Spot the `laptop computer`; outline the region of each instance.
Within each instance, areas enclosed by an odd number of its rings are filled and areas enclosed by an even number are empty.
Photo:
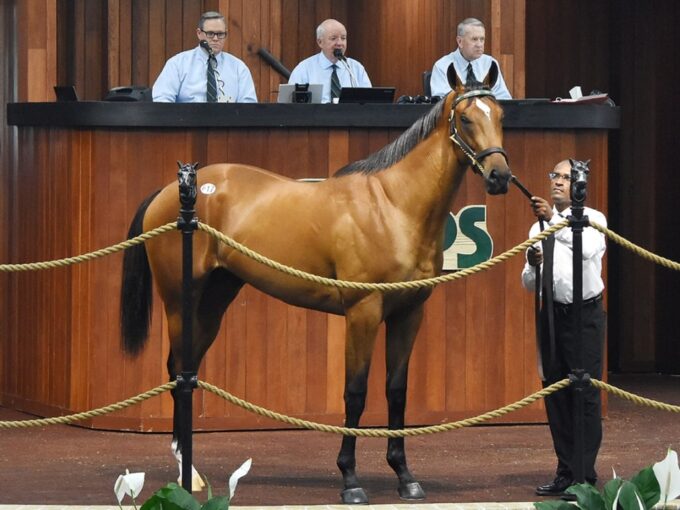
[[[394,103],[395,87],[342,87],[339,98],[339,103]]]
[[[54,86],[54,90],[57,101],[60,102],[77,101],[79,100],[74,86],[70,85],[62,86],[58,85]]]
[[[296,85],[300,86],[302,84],[280,84],[279,89],[277,103],[321,103],[323,87],[323,84],[311,84],[307,85],[307,92],[312,93],[308,101],[304,101],[296,100],[294,93],[296,90]]]

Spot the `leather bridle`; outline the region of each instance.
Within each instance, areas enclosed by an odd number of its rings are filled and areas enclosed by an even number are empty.
[[[501,147],[490,147],[477,152],[472,149],[469,144],[462,139],[456,127],[455,110],[458,104],[462,101],[474,97],[480,97],[489,96],[493,97],[493,93],[487,89],[479,89],[466,92],[456,97],[453,103],[449,117],[450,129],[450,139],[463,153],[470,160],[473,170],[478,174],[483,175],[483,167],[481,163],[486,157],[494,153],[499,153],[503,155],[507,163],[509,163],[506,151]]]

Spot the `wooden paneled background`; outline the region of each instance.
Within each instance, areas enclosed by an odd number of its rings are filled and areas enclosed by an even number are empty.
[[[315,28],[321,21],[332,16],[344,22],[349,33],[348,54],[363,62],[374,85],[397,86],[397,95],[422,93],[422,71],[431,70],[433,63],[455,47],[455,27],[462,18],[473,16],[486,20],[487,28],[487,48],[500,60],[510,91],[518,97],[524,96],[524,0],[470,0],[453,2],[438,0],[393,0],[389,2],[350,0],[24,0],[16,3],[19,19],[27,19],[39,32],[38,36],[22,34],[25,44],[20,45],[20,61],[25,63],[25,72],[19,74],[19,100],[40,101],[53,100],[52,84],[74,84],[83,99],[100,100],[111,87],[123,85],[151,86],[168,57],[197,45],[195,30],[200,13],[207,10],[218,10],[227,16],[229,33],[225,49],[245,61],[252,73],[260,101],[275,101],[278,85],[283,79],[257,55],[258,48],[264,47],[291,70],[301,60],[319,51],[315,38]]]
[[[608,91],[616,103],[622,106],[622,128],[610,138],[609,194],[611,227],[630,240],[666,257],[680,262],[680,218],[676,207],[680,178],[673,162],[677,153],[677,135],[680,131],[680,116],[676,105],[680,99],[680,59],[676,58],[676,48],[680,47],[680,32],[677,27],[680,16],[680,2],[673,0],[638,1],[634,0],[527,0],[526,95],[534,97],[566,96],[570,87],[579,84],[587,94],[593,89]],[[610,242],[609,249],[609,363],[611,369],[621,371],[658,371],[680,374],[680,330],[677,326],[677,295],[680,288],[680,274],[650,263]]]
[[[10,182],[17,210],[35,213],[20,215],[8,231],[18,241],[8,248],[10,260],[51,260],[115,244],[123,239],[138,204],[153,190],[176,179],[175,159],[210,163],[232,161],[264,167],[294,178],[329,176],[345,163],[365,157],[398,136],[401,129],[73,129],[21,127],[19,145],[22,173]],[[13,309],[1,344],[12,368],[2,372],[0,397],[5,405],[38,414],[51,415],[100,407],[152,388],[166,380],[167,328],[160,301],[156,297],[150,341],[140,358],[123,357],[118,342],[118,303],[122,256],[115,255],[77,266],[45,272],[12,274],[6,278]],[[438,287],[426,307],[425,318],[410,362],[408,424],[438,423],[476,415],[515,401],[539,389],[534,350],[533,294],[523,290],[519,280],[524,258],[517,257],[486,272]],[[337,424],[342,423],[344,371],[344,318],[288,306],[246,286],[229,308],[219,334],[200,369],[198,377],[259,405],[302,418]],[[522,179],[530,189],[547,191],[545,171],[555,157],[563,158],[576,151],[589,155],[598,166],[608,166],[605,130],[509,130],[503,143],[517,165],[525,169]],[[487,204],[487,222],[497,254],[525,240],[533,216],[516,189],[504,196],[487,196],[479,178],[469,171],[451,209],[457,211],[469,204]],[[283,425],[252,415],[206,392],[197,392],[194,424],[197,429],[271,428]],[[150,430],[168,430],[172,408],[169,393],[130,409],[84,423],[99,428]],[[383,425],[386,420],[384,330],[375,345],[364,425]],[[590,185],[590,204],[607,211],[606,176],[599,174]],[[536,404],[501,419],[513,422],[543,421],[544,411]]]
[[[330,16],[344,20],[349,32],[349,54],[364,62],[375,85],[396,85],[400,95],[421,92],[421,72],[453,47],[455,23],[464,16],[477,16],[487,21],[488,50],[500,60],[511,91],[517,97],[563,97],[571,86],[579,83],[587,94],[592,88],[608,91],[623,110],[623,125],[610,144],[609,206],[611,227],[632,240],[675,260],[680,260],[679,217],[674,207],[680,178],[673,162],[680,128],[676,108],[680,70],[672,49],[679,47],[680,2],[672,0],[639,1],[628,0],[334,0],[1,0],[0,41],[3,58],[0,92],[4,101],[52,101],[54,83],[74,83],[83,99],[99,100],[110,87],[121,85],[150,85],[167,57],[194,44],[194,27],[201,10],[219,9],[229,17],[228,50],[245,60],[253,73],[260,100],[271,100],[280,78],[254,54],[261,44],[290,67],[316,51],[313,31],[318,22]],[[679,372],[680,346],[675,299],[680,281],[678,275],[633,256],[610,243],[609,256],[609,364],[614,370]],[[67,135],[54,152],[15,160],[16,129],[6,127],[4,107],[0,129],[2,185],[50,170],[55,160],[75,164],[98,156],[86,150],[92,142],[84,135]],[[8,284],[8,277],[0,274],[0,313],[12,318],[19,288]],[[14,216],[16,198],[0,192],[0,219],[31,223],[40,219]],[[51,362],[67,355],[86,363],[105,364],[105,359],[78,348],[67,352],[55,345]],[[80,278],[97,269],[84,266],[68,275],[56,271],[46,291],[58,290],[67,278]],[[10,247],[30,241],[5,233],[0,244],[1,261],[10,261]],[[39,234],[52,239],[72,239],[68,220]],[[88,179],[68,183],[78,200],[90,200]],[[5,338],[11,328],[24,328],[27,333],[40,326],[2,320],[0,334]],[[78,322],[62,324],[57,313],[45,328],[69,328],[67,333],[77,334]],[[520,158],[511,153],[519,174],[521,164],[533,164],[531,145]],[[5,372],[17,369],[9,352],[0,352]],[[81,253],[82,245],[63,245],[63,254]],[[38,185],[33,191],[47,201],[53,195]],[[59,201],[59,211],[67,212],[75,205]],[[84,240],[100,235],[84,227]],[[85,391],[43,387],[38,391]],[[35,291],[34,302],[39,307],[41,292]],[[93,312],[83,308],[81,320]],[[35,248],[36,261],[45,255]],[[525,215],[517,220],[528,226]],[[73,394],[77,402],[85,395]]]

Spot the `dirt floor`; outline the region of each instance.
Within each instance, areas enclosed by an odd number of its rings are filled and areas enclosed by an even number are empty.
[[[47,504],[114,505],[113,483],[125,469],[146,472],[146,483],[140,501],[165,484],[177,479],[177,468],[170,454],[169,435],[93,431],[72,426],[54,426],[36,429],[0,429],[0,504]],[[509,502],[535,501],[534,486],[551,481],[555,463],[547,425],[477,426],[476,427],[406,440],[410,466],[427,493],[427,503]],[[334,463],[340,443],[337,436],[311,431],[260,431],[256,432],[209,433],[194,434],[194,460],[199,471],[207,476],[217,494],[224,494],[229,474],[246,458],[253,457],[252,471],[240,482],[234,505],[306,505],[339,503],[341,480]],[[610,397],[609,415],[605,422],[605,435],[598,462],[599,479],[607,481],[614,467],[619,476],[627,478],[645,466],[662,459],[668,446],[680,451],[680,415],[637,406],[617,397]],[[400,502],[396,490],[396,478],[384,460],[386,441],[379,439],[358,439],[357,469],[372,504],[394,504]],[[649,375],[612,376],[609,380],[611,384],[634,393],[675,405],[680,405],[680,377]],[[0,407],[0,420],[21,420],[30,416]],[[204,492],[196,495],[201,500],[206,499]]]

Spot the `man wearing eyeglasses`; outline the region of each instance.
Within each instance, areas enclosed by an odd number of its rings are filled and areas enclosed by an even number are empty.
[[[228,33],[224,16],[217,12],[211,11],[203,14],[200,18],[196,32],[200,44],[193,49],[179,53],[168,60],[153,86],[153,100],[157,102],[176,102],[180,103],[195,102],[257,102],[256,92],[251,74],[244,62],[223,50]]]
[[[544,387],[568,377],[572,368],[582,368],[594,378],[601,379],[606,316],[602,304],[603,281],[601,275],[602,259],[606,248],[604,235],[593,227],[584,227],[582,235],[583,255],[583,285],[582,328],[583,361],[579,359],[577,332],[573,312],[573,261],[572,230],[568,227],[555,232],[552,270],[553,310],[551,321],[544,294],[539,333]],[[561,496],[565,499],[573,499],[563,491],[574,484],[574,439],[573,390],[571,386],[545,397],[546,412],[557,458],[556,476],[552,482],[536,488],[536,494],[543,496]],[[571,165],[568,159],[557,164],[553,171],[549,173],[552,206],[544,199],[538,196],[532,197],[532,210],[534,215],[545,222],[545,227],[560,223],[571,214]],[[600,391],[589,384],[584,392],[584,472],[586,481],[594,485],[597,479],[595,464],[602,438]],[[527,251],[526,263],[521,276],[524,288],[534,291],[536,284],[535,266],[541,264],[541,275],[551,272],[543,267],[544,255],[538,244]],[[601,226],[606,226],[606,218],[601,212],[585,206],[584,215]],[[540,232],[539,223],[534,223],[529,234],[531,238]],[[554,334],[551,339],[550,328],[552,321]],[[549,253],[544,256],[549,260]]]

